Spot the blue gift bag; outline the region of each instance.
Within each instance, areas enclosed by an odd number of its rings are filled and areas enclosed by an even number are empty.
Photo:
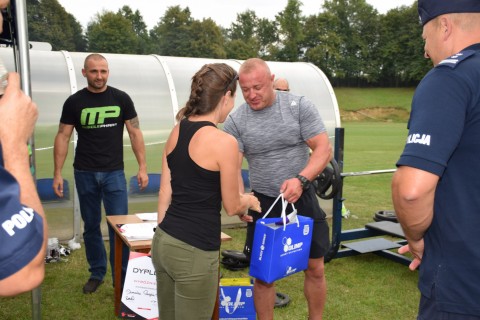
[[[254,277],[269,283],[306,269],[307,269],[312,235],[313,219],[304,216],[298,215],[293,205],[293,211],[287,215],[286,210],[288,204],[283,198],[281,194],[264,216],[256,222],[249,274]],[[266,217],[280,197],[282,200],[282,214],[280,218],[266,218]]]

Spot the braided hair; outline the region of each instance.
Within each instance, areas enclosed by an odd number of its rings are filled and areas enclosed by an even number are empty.
[[[236,91],[236,80],[238,79],[238,75],[234,69],[225,63],[205,64],[192,78],[190,97],[185,106],[177,113],[176,117],[177,121],[191,116],[208,114],[214,110],[223,96],[229,91],[231,92],[231,96],[234,96]]]

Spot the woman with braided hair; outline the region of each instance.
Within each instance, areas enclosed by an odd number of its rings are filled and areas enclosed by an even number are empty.
[[[159,314],[161,320],[202,319],[211,319],[217,294],[221,224],[220,212],[222,204],[228,216],[238,215],[244,221],[249,221],[252,217],[245,215],[248,209],[260,211],[259,199],[250,194],[241,194],[239,188],[239,178],[238,144],[233,137],[217,128],[218,123],[223,123],[229,113],[233,109],[238,77],[237,73],[229,65],[222,63],[206,64],[193,76],[189,100],[177,115],[178,124],[173,128],[164,148],[162,164],[162,175],[158,206],[158,223],[152,244],[152,260],[156,271]]]

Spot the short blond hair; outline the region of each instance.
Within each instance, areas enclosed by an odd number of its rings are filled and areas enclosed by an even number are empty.
[[[263,68],[268,73],[266,74],[271,75],[271,73],[270,69],[265,61],[259,58],[250,58],[243,62],[239,69],[239,73],[248,73],[255,69],[259,67]]]

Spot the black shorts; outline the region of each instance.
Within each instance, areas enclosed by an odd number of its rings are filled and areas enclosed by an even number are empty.
[[[312,240],[309,258],[321,258],[328,252],[330,244],[329,237],[329,227],[326,218],[326,214],[320,207],[314,189],[311,187],[303,193],[299,200],[294,204],[299,215],[310,217],[314,220],[313,225]],[[266,213],[276,199],[262,194],[252,190],[255,196],[259,199],[262,210],[262,214],[249,209],[249,213],[253,218],[253,222],[247,223],[247,232],[245,244],[243,252],[250,259],[253,242],[254,232],[256,221],[259,219]],[[267,217],[279,217],[282,209],[280,199],[272,209]]]

